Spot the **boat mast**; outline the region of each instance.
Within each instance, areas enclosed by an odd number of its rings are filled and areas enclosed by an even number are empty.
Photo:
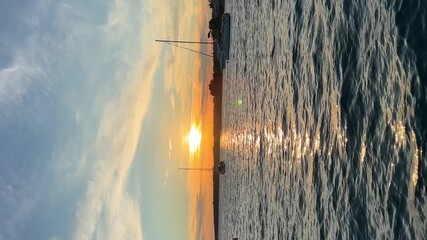
[[[163,43],[180,48],[196,53],[198,53],[204,56],[211,57],[215,57],[212,55],[208,54],[198,51],[185,47],[178,45],[179,44],[185,43],[188,44],[214,44],[214,42],[208,41],[191,41],[173,40],[165,40],[157,39],[154,41],[158,42]]]
[[[206,44],[214,44],[214,42],[210,41],[191,41],[175,40],[167,40],[157,39],[154,41],[158,42],[167,43],[189,43]]]

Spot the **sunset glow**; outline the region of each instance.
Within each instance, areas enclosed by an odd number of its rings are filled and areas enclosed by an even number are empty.
[[[200,147],[201,140],[202,138],[201,134],[200,129],[192,125],[192,126],[187,137],[187,141],[189,145],[189,150],[191,154],[195,153]]]

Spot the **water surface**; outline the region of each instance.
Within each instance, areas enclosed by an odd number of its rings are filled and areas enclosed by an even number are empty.
[[[223,108],[221,146],[221,160],[227,163],[227,172],[220,180],[220,206],[219,239],[262,239],[427,239],[426,153],[427,119],[426,81],[427,66],[426,1],[386,1],[382,0],[334,1],[305,0],[295,1],[258,1],[228,0],[225,8],[232,16],[231,50],[229,63],[224,73]]]

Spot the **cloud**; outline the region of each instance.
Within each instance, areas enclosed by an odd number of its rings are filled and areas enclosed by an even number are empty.
[[[72,239],[142,239],[142,230],[140,217],[139,200],[134,198],[126,189],[128,174],[133,162],[139,138],[140,130],[151,96],[151,80],[155,70],[155,63],[146,64],[142,63],[141,67],[127,86],[123,90],[120,99],[107,105],[103,115],[95,146],[95,157],[94,174],[87,188],[84,199],[79,203],[76,218],[75,229]]]
[[[51,106],[49,100],[51,93],[51,80],[50,75],[55,66],[50,62],[50,58],[56,59],[57,53],[57,45],[47,33],[44,35],[34,29],[38,24],[28,24],[26,20],[18,17],[24,12],[23,16],[27,16],[32,9],[38,7],[32,2],[16,4],[11,2],[7,10],[12,19],[0,15],[0,21],[8,28],[0,29],[0,44],[2,48],[0,52],[0,125],[0,160],[0,226],[0,238],[14,239],[24,235],[25,225],[40,204],[42,198],[41,179],[44,172],[41,166],[48,157],[50,140],[43,131],[47,126],[51,127],[51,120],[45,114]],[[36,15],[32,17],[32,21],[38,21],[40,17]]]
[[[22,226],[18,224],[22,221],[26,220],[29,215],[32,211],[35,205],[39,198],[37,193],[30,187],[31,183],[26,181],[25,179],[22,179],[18,176],[14,175],[10,177],[13,178],[13,185],[9,184],[4,181],[3,177],[0,177],[0,198],[1,200],[0,213],[7,213],[8,209],[13,209],[13,212],[0,220],[0,223],[2,227],[0,230],[0,239],[15,239],[19,235],[16,231],[22,230]]]
[[[55,212],[59,206],[75,210],[71,216],[65,215],[58,219],[58,227],[72,225],[62,231],[50,228],[41,223],[33,228],[39,228],[50,237],[61,238],[66,231],[72,239],[142,239],[144,230],[141,224],[141,197],[131,189],[129,181],[142,126],[150,104],[153,83],[156,74],[163,75],[165,69],[159,69],[159,60],[164,46],[153,42],[156,37],[165,36],[168,31],[189,32],[193,14],[192,9],[178,2],[173,2],[150,0],[132,2],[117,0],[111,2],[109,12],[104,16],[104,8],[96,3],[87,8],[86,2],[72,2],[42,0],[35,11],[25,21],[31,30],[22,47],[11,48],[11,57],[0,71],[0,117],[8,115],[4,108],[19,113],[32,98],[48,95],[46,102],[52,101],[51,105],[41,103],[47,113],[42,120],[48,119],[58,125],[58,129],[49,127],[55,137],[46,149],[52,159],[41,162],[48,184],[30,183],[24,185],[30,188],[40,185],[36,193],[23,193],[9,205],[11,209],[22,204],[20,209],[13,210],[17,220],[10,221],[9,232],[0,231],[0,238],[14,236],[31,236],[31,227],[23,226],[28,222],[33,223],[39,220],[32,209],[48,209]],[[186,89],[198,73],[193,73],[193,68],[200,68],[200,62],[187,54],[166,73],[166,89],[175,88],[177,94],[170,97],[172,105],[188,104],[180,98],[191,96],[191,90]],[[177,31],[168,20],[166,8],[173,14],[172,19],[179,19]],[[23,116],[32,124],[39,113],[34,110]],[[41,174],[33,169],[25,169],[24,174],[34,175],[37,180]],[[6,178],[6,183],[0,183],[0,196],[10,190],[1,187],[9,183]],[[188,62],[195,63],[186,73]],[[19,233],[22,228],[30,232]],[[0,197],[2,206],[6,200]],[[51,198],[62,202],[50,202]],[[177,11],[177,6],[186,11]],[[165,177],[167,185],[168,172]],[[67,194],[73,195],[70,200]],[[75,200],[79,202],[74,207]]]
[[[21,166],[29,159],[24,160],[16,171],[20,175],[11,180],[0,176],[0,206],[1,217],[0,238],[12,239],[32,235],[31,226],[24,226],[29,222],[37,222],[37,214],[42,215],[50,210],[57,211],[58,205],[73,208],[75,199],[61,199],[71,193],[78,201],[74,215],[63,215],[57,225],[72,224],[67,230],[71,239],[143,239],[140,211],[141,196],[129,189],[129,173],[132,168],[143,122],[151,99],[152,86],[158,66],[162,46],[153,43],[153,35],[163,30],[165,16],[154,0],[146,5],[157,13],[145,21],[141,12],[151,13],[135,2],[115,0],[105,20],[101,9],[85,9],[86,2],[56,3],[48,9],[36,9],[26,22],[32,29],[24,45],[11,50],[11,60],[0,72],[0,124],[5,116],[12,121],[17,119],[9,113],[19,114],[32,124],[41,114],[35,110],[23,115],[21,110],[34,103],[27,103],[44,95],[54,94],[58,109],[50,109],[48,105],[46,118],[58,120],[59,129],[49,126],[58,141],[53,144],[39,135],[37,140],[48,143],[51,160],[43,156],[41,171]],[[40,232],[33,238],[41,238],[44,233],[57,236],[65,233],[39,222]],[[16,184],[19,179],[27,180],[27,176],[35,176],[36,182],[25,181],[20,189],[8,188],[10,181]],[[50,197],[63,202],[50,206]],[[50,179],[46,185],[41,184],[43,177]],[[7,204],[3,195],[7,196],[12,200]],[[31,160],[38,160],[39,155],[35,153]],[[27,135],[21,137],[27,142],[31,142]],[[48,4],[44,0],[40,5],[46,8]],[[95,116],[88,123],[87,115]],[[9,141],[5,136],[0,136],[0,140]],[[68,121],[79,123],[77,128]],[[33,192],[31,188],[36,188],[41,192]],[[32,209],[43,209],[36,213]],[[106,25],[98,26],[104,20]],[[44,26],[49,21],[49,27]]]
[[[208,87],[205,85],[207,79],[200,79],[201,76],[206,77],[211,77],[210,70],[204,65],[202,60],[203,56],[178,48],[167,46],[165,47],[167,66],[166,64],[164,86],[165,92],[169,94],[169,101],[174,115],[175,111],[183,113],[186,117],[182,120],[190,126],[192,124],[200,125],[209,127],[203,129],[204,136],[203,139],[209,139],[212,132],[212,118],[204,119],[201,110],[206,108],[207,99],[203,99],[203,89]],[[188,208],[188,233],[189,239],[213,239],[212,182],[212,174],[193,172],[187,176]],[[171,34],[167,37],[182,39],[204,39],[207,32],[202,32],[207,29],[209,14],[208,1],[204,2],[197,1],[192,3],[186,2],[187,6],[179,11],[175,11],[180,15],[175,18],[172,13],[172,23],[169,24],[173,30]],[[196,167],[212,167],[213,158],[212,155],[212,142],[204,142],[205,149],[201,150],[203,153],[188,162],[189,166]],[[187,47],[197,50],[203,48],[200,46],[192,45]]]
[[[103,106],[104,110],[95,145],[95,152],[93,170],[94,174],[91,179],[83,199],[78,205],[72,239],[143,239],[139,202],[143,200],[132,195],[127,189],[127,183],[129,172],[134,160],[142,125],[150,103],[153,80],[158,69],[161,45],[152,45],[152,26],[158,26],[164,16],[160,15],[152,18],[145,26],[140,34],[143,53],[139,62],[134,65],[134,73],[125,79],[118,79],[126,83],[122,90],[119,98]],[[109,17],[109,21],[104,30],[109,33],[119,26],[129,6],[124,6],[124,1],[115,1],[118,6]],[[148,9],[157,5],[153,2],[153,6],[148,4]],[[121,9],[125,12],[117,11]]]
[[[47,77],[48,68],[45,63],[48,56],[44,53],[45,47],[37,35],[27,40],[28,47],[22,49],[18,49],[12,52],[13,59],[6,68],[0,69],[0,107],[4,107],[12,105],[16,107],[20,106],[24,101],[26,96],[35,86],[42,89],[48,87],[49,80]],[[4,110],[2,114],[6,114]]]
[[[167,49],[169,53],[167,57],[168,61],[166,72],[166,77],[164,83],[165,90],[168,92],[175,90],[186,105],[191,100],[187,97],[192,95],[188,91],[189,87],[192,81],[198,79],[193,79],[193,74],[201,70],[196,66],[200,66],[200,55],[176,47],[168,46]],[[170,10],[170,12],[174,12],[179,13],[179,17],[172,14],[172,19],[167,19],[172,22],[169,24],[174,35],[167,37],[174,39],[183,39],[190,40],[199,39],[206,34],[202,33],[196,25],[201,24],[202,26],[207,25],[199,18],[195,18],[196,13],[200,12],[200,10],[195,9],[195,6],[188,6],[179,11]],[[185,46],[197,50],[200,46],[195,45]]]

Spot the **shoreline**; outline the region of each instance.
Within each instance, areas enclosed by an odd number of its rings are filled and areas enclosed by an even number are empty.
[[[220,161],[220,141],[222,117],[222,92],[223,88],[222,68],[219,55],[220,50],[219,45],[221,20],[219,21],[224,13],[225,4],[225,0],[209,0],[209,5],[212,10],[212,18],[209,22],[210,33],[214,41],[213,52],[214,57],[213,72],[213,78],[209,85],[210,94],[213,96],[213,134],[214,138],[213,151],[214,160],[213,167],[213,206],[214,228],[214,239],[218,239],[219,217],[219,173],[216,169]]]

